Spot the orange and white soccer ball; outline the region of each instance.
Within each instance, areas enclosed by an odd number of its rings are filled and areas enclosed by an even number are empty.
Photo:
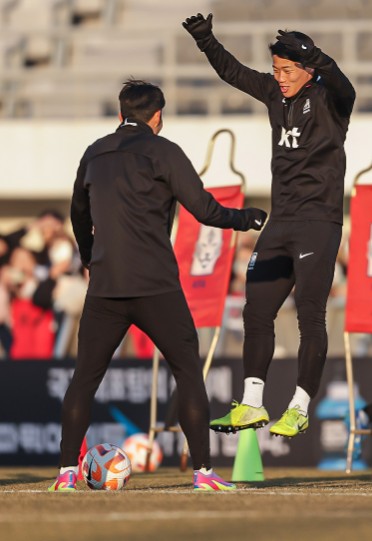
[[[125,487],[129,480],[132,472],[131,463],[129,457],[121,448],[109,443],[102,443],[90,448],[86,454],[82,462],[82,473],[85,481],[89,488],[96,490],[119,490]]]
[[[149,440],[148,434],[142,433],[138,433],[126,438],[121,446],[130,459],[132,466],[132,472],[146,472],[146,463]],[[156,440],[154,439],[147,472],[153,472],[158,468],[162,461],[163,457],[162,449]]]

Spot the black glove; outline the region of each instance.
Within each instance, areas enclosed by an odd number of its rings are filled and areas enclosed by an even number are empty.
[[[253,229],[257,231],[261,230],[265,222],[267,217],[267,213],[261,209],[253,208],[246,208],[238,211],[239,213],[239,225],[234,227],[234,230],[246,231],[250,229]]]
[[[203,39],[209,36],[212,32],[212,19],[213,15],[210,13],[206,19],[204,17],[202,14],[198,13],[196,16],[192,16],[186,19],[182,24],[185,29],[189,32],[196,41]]]
[[[309,37],[303,34],[304,40],[302,40],[297,37],[291,32],[286,32],[278,29],[279,35],[275,37],[279,42],[285,46],[287,50],[293,53],[300,59],[305,62],[309,60],[318,49]]]

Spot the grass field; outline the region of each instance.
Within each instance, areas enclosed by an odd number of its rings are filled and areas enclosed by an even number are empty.
[[[265,481],[252,483],[238,483],[237,491],[229,493],[192,493],[191,469],[184,473],[172,468],[161,468],[154,474],[134,474],[125,489],[118,492],[91,491],[80,481],[77,493],[48,493],[47,488],[54,478],[56,470],[49,468],[0,468],[0,541],[51,541],[74,540],[107,541],[123,539],[127,540],[184,541],[230,540],[317,541],[370,541],[372,537],[372,479],[370,471],[356,472],[349,475],[339,472],[325,472],[312,469],[265,469]],[[220,469],[217,471],[228,479],[232,471]]]

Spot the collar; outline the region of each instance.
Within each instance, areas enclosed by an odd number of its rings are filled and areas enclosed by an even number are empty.
[[[133,117],[128,117],[124,119],[124,120],[119,126],[116,131],[118,131],[123,128],[127,130],[136,131],[148,131],[152,133],[154,133],[153,132],[150,126],[146,123]]]
[[[284,103],[292,103],[297,101],[306,90],[307,89],[313,86],[313,82],[314,81],[310,80],[302,87],[299,90],[295,95],[289,98],[285,98],[281,101]]]

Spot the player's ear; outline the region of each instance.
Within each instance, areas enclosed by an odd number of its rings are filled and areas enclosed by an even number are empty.
[[[121,112],[119,112],[118,115],[120,122],[123,122],[123,117]]]
[[[159,123],[162,127],[163,125],[163,115],[162,110],[163,109],[159,110]]]
[[[162,110],[159,110],[154,113],[154,115],[155,121],[157,125],[158,125],[162,123]]]
[[[155,112],[151,118],[147,123],[152,129],[155,134],[158,134],[161,130],[163,125],[162,118],[162,110],[160,109]]]

